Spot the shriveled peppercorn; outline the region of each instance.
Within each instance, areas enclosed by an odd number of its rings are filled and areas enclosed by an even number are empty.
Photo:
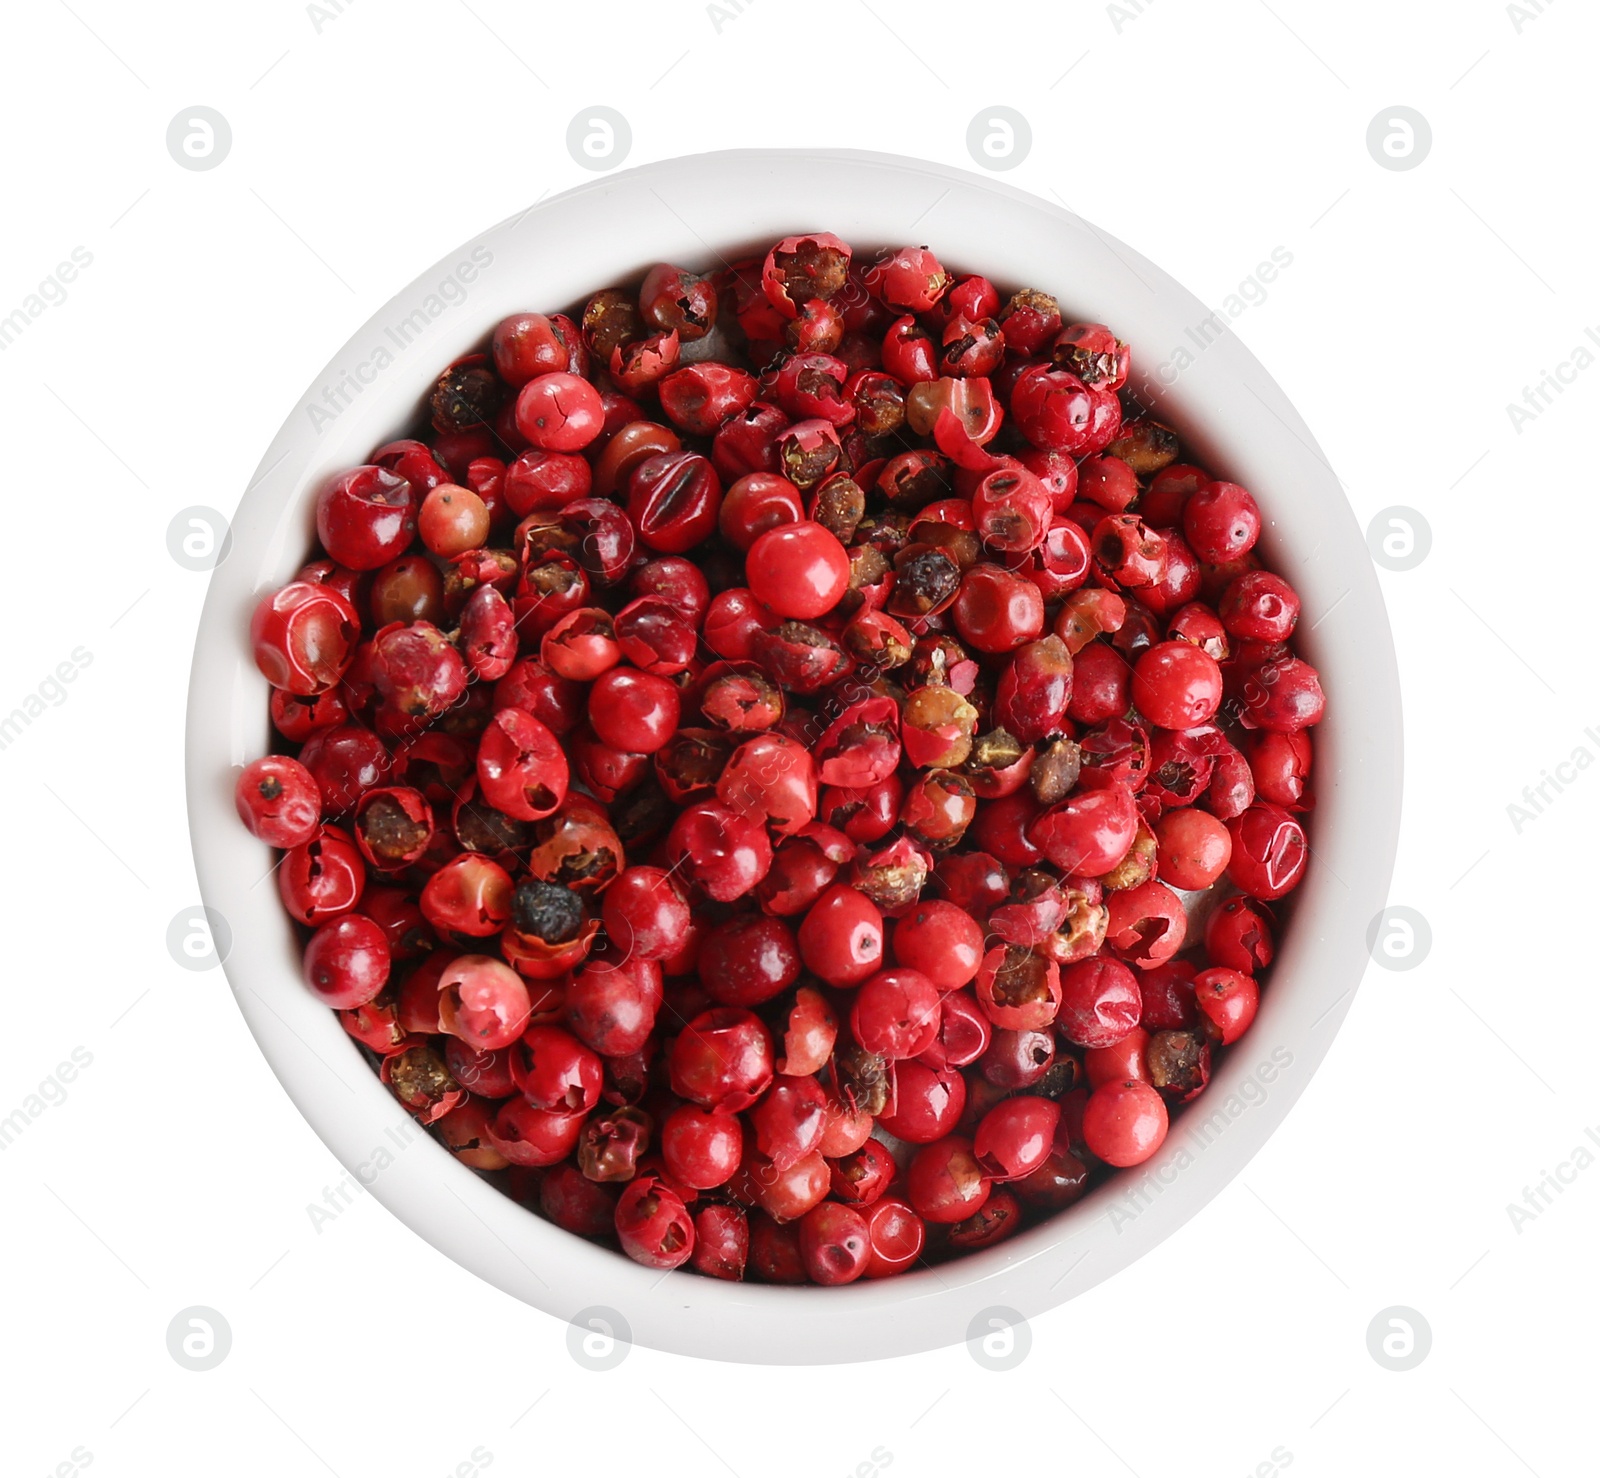
[[[853,1108],[860,1112],[875,1116],[882,1113],[887,1106],[892,1085],[891,1066],[889,1060],[881,1054],[871,1052],[852,1041],[838,1046],[833,1059],[833,1072],[840,1093]]]
[[[609,361],[612,354],[627,342],[645,337],[645,324],[633,298],[617,290],[609,289],[595,294],[586,304],[582,317],[582,336],[589,350],[604,361]]]
[[[1198,1032],[1175,1030],[1153,1032],[1146,1048],[1145,1059],[1151,1082],[1157,1089],[1180,1099],[1187,1099],[1200,1091],[1209,1079],[1210,1043]]]
[[[1107,448],[1107,454],[1126,461],[1139,478],[1148,478],[1177,461],[1181,450],[1179,438],[1171,428],[1152,420],[1144,419],[1127,423],[1120,434]]]
[[[811,511],[812,519],[835,535],[841,543],[849,544],[865,511],[866,504],[865,493],[849,474],[839,473],[826,479],[816,490]]]
[[[894,615],[916,619],[939,609],[954,599],[960,584],[961,572],[958,561],[944,550],[931,548],[904,551],[896,560],[894,585],[886,608]]]
[[[1043,806],[1053,805],[1066,797],[1077,783],[1081,768],[1080,748],[1076,741],[1064,738],[1053,742],[1038,755],[1030,772],[1030,784],[1034,797]]]
[[[487,365],[467,363],[451,367],[441,374],[429,401],[435,426],[441,431],[460,431],[492,421],[505,401],[506,389]]]
[[[584,909],[579,896],[563,887],[537,881],[525,881],[516,888],[511,900],[511,923],[518,932],[549,944],[564,943],[575,937],[584,923]]]

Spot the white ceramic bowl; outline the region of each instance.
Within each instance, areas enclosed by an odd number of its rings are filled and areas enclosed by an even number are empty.
[[[492,228],[421,275],[352,336],[290,413],[237,509],[229,558],[214,572],[198,638],[189,697],[187,767],[191,829],[203,897],[232,927],[226,973],[252,1031],[287,1092],[331,1150],[388,1208],[450,1257],[511,1294],[565,1320],[597,1307],[636,1342],[698,1356],[767,1363],[854,1361],[903,1354],[961,1341],[986,1310],[1034,1316],[1121,1270],[1183,1224],[1237,1174],[1285,1116],[1327,1050],[1367,964],[1366,927],[1385,902],[1399,822],[1401,711],[1391,637],[1369,553],[1335,476],[1285,395],[1231,333],[1207,333],[1208,309],[1155,266],[1070,213],[994,180],[932,164],[859,152],[733,151],[673,160],[598,179]],[[1004,291],[1032,285],[1058,294],[1068,315],[1110,323],[1135,349],[1135,389],[1184,435],[1202,463],[1256,491],[1268,522],[1262,549],[1303,595],[1300,643],[1330,693],[1329,717],[1318,730],[1314,854],[1256,1022],[1152,1160],[1001,1246],[914,1275],[826,1290],[726,1283],[685,1273],[664,1276],[554,1227],[501,1194],[414,1127],[330,1013],[301,985],[296,938],[266,875],[272,855],[238,824],[230,797],[238,767],[268,748],[267,688],[252,664],[246,630],[255,601],[298,569],[312,541],[314,494],[326,475],[359,462],[411,423],[441,365],[480,342],[511,311],[569,305],[662,259],[704,269],[807,228],[835,231],[858,250],[927,241],[952,269],[983,271]],[[1155,373],[1196,337],[1212,342],[1166,386]]]

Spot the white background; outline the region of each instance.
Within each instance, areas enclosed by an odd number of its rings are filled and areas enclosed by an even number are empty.
[[[0,109],[7,156],[0,318],[81,246],[93,262],[0,353],[10,531],[0,714],[21,703],[79,646],[93,659],[1,756],[8,926],[0,1117],[24,1105],[76,1047],[93,1062],[0,1153],[0,1463],[7,1473],[241,1474],[432,1475],[625,1467],[653,1475],[1069,1471],[1077,1475],[1564,1474],[1592,1468],[1595,1168],[1570,1164],[1600,1108],[1594,1080],[1593,844],[1600,778],[1589,769],[1518,833],[1506,807],[1600,729],[1593,678],[1594,410],[1600,374],[1585,372],[1519,431],[1506,410],[1600,323],[1593,283],[1593,68],[1600,18],[1576,0],[1539,4],[1282,0],[1067,0],[1047,6],[726,3],[722,20],[683,0],[537,8],[493,0],[295,5],[45,1],[8,12]],[[168,958],[166,926],[198,896],[183,817],[182,728],[190,647],[206,580],[168,557],[168,521],[191,504],[232,511],[266,443],[316,369],[400,284],[490,223],[591,176],[566,151],[568,121],[594,103],[620,108],[633,128],[629,164],[729,145],[861,145],[969,166],[968,121],[1001,102],[1031,121],[1032,153],[1006,178],[1086,215],[1217,305],[1278,246],[1294,261],[1235,325],[1317,431],[1363,524],[1392,504],[1422,511],[1434,545],[1419,568],[1384,574],[1407,700],[1407,810],[1393,897],[1431,923],[1432,953],[1405,973],[1374,968],[1316,1081],[1248,1173],[1151,1257],[1033,1325],[1029,1358],[1003,1375],[980,1368],[965,1347],[856,1368],[737,1368],[636,1349],[606,1375],[573,1362],[565,1326],[476,1282],[363,1196],[317,1233],[306,1209],[343,1175],[265,1069],[218,971],[188,972]],[[181,170],[164,145],[169,120],[198,103],[228,118],[233,149],[213,171]],[[167,1324],[191,1304],[221,1311],[234,1341],[221,1365],[196,1374],[167,1354]],[[1427,117],[1433,150],[1415,170],[1382,169],[1365,145],[1370,120],[1398,104]],[[1419,1311],[1433,1331],[1427,1359],[1399,1374],[1368,1354],[1368,1324],[1393,1304]],[[1571,1184],[1518,1229],[1506,1206],[1565,1162]]]

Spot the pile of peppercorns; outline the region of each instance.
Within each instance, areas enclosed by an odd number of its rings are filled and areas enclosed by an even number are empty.
[[[385,1085],[462,1160],[559,1225],[657,1267],[776,1282],[846,1283],[993,1245],[1157,1151],[1174,1108],[1205,1089],[1215,1053],[1248,1030],[1274,946],[1274,906],[1303,875],[1318,674],[1290,649],[1300,600],[1255,554],[1262,517],[1250,492],[1182,461],[1176,434],[1125,405],[1129,349],[1103,324],[1065,323],[1052,296],[951,274],[925,246],[883,251],[864,266],[836,236],[812,233],[707,276],[658,264],[635,291],[599,291],[577,315],[518,313],[438,378],[423,436],[390,443],[319,491],[316,557],[256,610],[250,633],[281,751],[245,767],[236,800],[251,833],[284,852],[276,873],[284,905],[305,933],[304,979],[370,1054]]]

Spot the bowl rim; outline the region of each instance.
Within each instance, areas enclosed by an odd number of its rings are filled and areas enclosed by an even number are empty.
[[[185,761],[190,830],[203,903],[227,919],[232,942],[222,966],[247,1024],[291,1101],[359,1184],[448,1257],[509,1293],[558,1317],[668,1351],[755,1363],[821,1363],[893,1357],[977,1337],[1065,1302],[1128,1265],[1181,1227],[1241,1171],[1287,1114],[1332,1043],[1368,961],[1367,927],[1385,905],[1400,828],[1402,737],[1398,670],[1379,580],[1337,476],[1285,394],[1215,312],[1134,250],[1063,208],[997,179],[937,163],[864,150],[740,149],[664,159],[582,183],[480,233],[420,274],[351,335],[289,411],[240,500],[226,557],[213,572],[197,635],[188,698]],[[1333,702],[1318,736],[1318,805],[1311,824],[1313,856],[1256,1021],[1152,1160],[1007,1243],[908,1275],[825,1290],[664,1276],[541,1220],[462,1165],[393,1101],[333,1015],[301,986],[292,929],[278,905],[269,851],[240,828],[231,802],[234,775],[267,741],[266,690],[248,655],[247,618],[259,594],[293,573],[309,548],[311,493],[331,468],[360,461],[412,417],[438,366],[480,344],[497,319],[542,293],[493,273],[496,263],[567,253],[553,278],[585,280],[571,296],[638,275],[651,259],[702,261],[806,229],[831,229],[855,243],[930,239],[949,261],[1022,287],[1005,264],[1032,260],[1045,288],[1072,279],[1062,302],[1112,324],[1135,345],[1135,394],[1181,432],[1197,459],[1261,491],[1269,565],[1293,573],[1304,604],[1301,646],[1321,670]],[[637,238],[663,245],[658,256],[618,252],[602,229],[644,219]],[[1169,380],[1177,354],[1157,365],[1145,346],[1165,341],[1190,357]]]

